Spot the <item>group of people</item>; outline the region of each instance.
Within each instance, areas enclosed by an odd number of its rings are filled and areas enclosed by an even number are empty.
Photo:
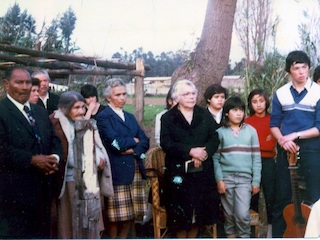
[[[197,105],[198,90],[191,80],[178,80],[168,92],[166,109],[157,116],[155,133],[156,143],[166,152],[163,201],[167,212],[167,226],[180,238],[196,238],[201,226],[220,222],[222,209],[225,234],[231,238],[240,237],[249,238],[251,233],[249,208],[258,211],[259,192],[262,187],[266,203],[268,226],[268,237],[282,237],[286,228],[282,210],[292,201],[292,194],[287,154],[299,152],[299,174],[306,183],[305,200],[315,203],[320,197],[320,149],[320,87],[315,76],[320,70],[315,71],[313,82],[309,77],[310,59],[303,51],[292,51],[286,58],[286,69],[291,80],[275,92],[272,101],[272,113],[267,112],[271,102],[263,89],[254,89],[247,97],[249,116],[246,118],[246,105],[239,96],[228,97],[226,89],[217,84],[209,85],[204,94],[206,109]],[[92,184],[101,190],[97,198],[99,212],[94,231],[90,231],[90,238],[99,238],[105,229],[109,238],[126,238],[135,219],[143,220],[147,209],[144,181],[146,177],[144,165],[145,155],[149,148],[149,139],[132,114],[123,110],[126,103],[126,86],[120,78],[107,79],[104,95],[106,106],[99,103],[97,88],[89,84],[82,86],[80,92],[68,91],[59,96],[49,91],[50,76],[43,70],[31,73],[23,67],[12,67],[5,72],[4,84],[7,94],[0,104],[0,238],[74,238],[73,219],[76,187],[75,168],[77,161],[75,151],[75,125],[78,120],[89,120],[94,132],[94,139],[86,145],[94,144],[94,168],[98,176]],[[316,231],[315,223],[307,227],[306,236],[313,236]],[[312,213],[313,220],[318,214]]]
[[[50,78],[47,72],[43,70],[36,71],[31,74],[25,67],[16,66],[7,70],[4,79],[4,84],[7,95],[0,103],[0,183],[0,238],[62,238],[66,239],[75,237],[74,218],[76,188],[76,166],[78,160],[75,149],[76,127],[76,121],[89,121],[94,138],[85,138],[85,145],[94,145],[92,164],[97,176],[86,190],[97,189],[101,193],[94,195],[98,203],[94,207],[94,212],[98,211],[98,217],[89,215],[90,209],[84,209],[83,214],[87,212],[88,216],[79,216],[87,223],[80,232],[87,228],[96,228],[88,230],[87,238],[100,238],[104,229],[110,238],[126,238],[134,218],[142,218],[145,214],[146,208],[145,191],[142,180],[146,177],[143,162],[145,154],[149,148],[149,140],[138,124],[133,115],[123,110],[126,100],[126,91],[124,82],[119,78],[108,79],[104,95],[109,105],[105,106],[99,103],[97,89],[90,84],[82,86],[80,93],[75,91],[64,92],[59,96],[49,91]]]
[[[251,233],[250,220],[250,208],[258,212],[259,195],[260,187],[262,187],[266,205],[268,228],[267,237],[282,237],[287,227],[283,214],[284,208],[292,202],[292,192],[288,157],[288,153],[298,154],[298,174],[305,184],[304,200],[314,204],[320,197],[320,161],[319,157],[320,105],[319,67],[315,69],[313,81],[309,78],[310,60],[306,53],[299,51],[294,51],[287,54],[285,71],[289,74],[290,81],[275,92],[272,101],[272,113],[267,112],[271,102],[264,89],[254,89],[247,97],[249,116],[246,117],[246,105],[240,97],[234,96],[228,98],[226,89],[216,84],[209,86],[203,95],[208,105],[206,109],[197,106],[197,89],[190,80],[181,80],[175,83],[170,91],[171,101],[175,103],[162,113],[160,131],[156,129],[156,137],[160,134],[159,145],[166,154],[165,165],[165,205],[168,217],[167,226],[174,230],[177,237],[188,238],[196,238],[199,227],[220,222],[219,211],[222,205],[225,235],[231,238],[240,237],[249,238]],[[320,237],[319,228],[313,221],[319,213],[311,213],[312,219],[307,227],[306,236]],[[303,216],[306,223],[309,216]]]

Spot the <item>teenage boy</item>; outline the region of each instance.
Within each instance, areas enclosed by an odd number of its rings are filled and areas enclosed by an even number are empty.
[[[225,88],[218,84],[211,84],[206,90],[204,94],[204,98],[207,104],[207,108],[208,110],[212,115],[214,119],[219,126],[220,128],[221,124],[222,114],[224,104],[227,97],[227,91]]]
[[[286,228],[286,224],[283,217],[283,210],[287,205],[291,203],[292,197],[290,174],[288,167],[287,152],[296,153],[299,151],[299,158],[298,162],[299,166],[298,175],[304,178],[306,185],[305,200],[315,203],[320,197],[320,139],[319,135],[320,125],[320,86],[314,82],[309,78],[310,60],[306,53],[301,51],[294,51],[289,53],[286,59],[286,65],[285,69],[291,78],[291,81],[276,91],[273,98],[272,105],[271,121],[270,122],[271,132],[278,142],[278,152],[276,162],[276,197],[273,210],[273,237],[282,237]]]

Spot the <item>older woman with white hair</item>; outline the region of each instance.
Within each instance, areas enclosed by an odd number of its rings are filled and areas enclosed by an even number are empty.
[[[145,171],[143,161],[145,154],[149,147],[149,139],[141,128],[133,115],[123,110],[126,102],[126,88],[124,82],[118,78],[112,78],[107,81],[104,94],[105,98],[108,102],[108,106],[101,112],[97,116],[97,123],[101,138],[108,152],[110,158],[114,189],[114,196],[106,199],[106,203],[109,237],[112,238],[127,238],[129,227],[134,223],[134,219],[142,220],[146,212],[147,203],[145,193],[143,178],[145,178]]]
[[[53,124],[56,134],[61,140],[63,151],[63,159],[60,159],[58,183],[58,203],[57,207],[58,213],[57,212],[58,224],[58,238],[68,239],[73,238],[73,214],[75,190],[75,173],[76,159],[74,153],[75,127],[75,121],[84,119],[85,109],[85,101],[83,97],[80,93],[74,91],[70,91],[62,94],[59,100],[59,108],[49,116]],[[100,138],[97,128],[94,131],[96,159],[92,159],[97,166],[97,169],[102,170],[105,164],[109,164],[109,158]],[[90,238],[100,238],[99,231],[103,231],[103,223],[102,214],[101,212],[99,222],[99,229],[90,231],[98,233],[97,235],[90,236]],[[96,186],[99,187],[97,178],[96,182]],[[111,179],[111,171],[109,174]]]
[[[172,89],[172,99],[178,103],[171,110],[164,114],[161,120],[161,126],[160,143],[162,148],[166,154],[165,165],[165,205],[168,216],[167,221],[167,226],[176,232],[177,238],[196,238],[199,227],[203,225],[210,225],[218,222],[219,218],[219,196],[217,192],[213,166],[212,156],[215,152],[219,144],[218,135],[216,131],[217,125],[207,110],[201,107],[196,105],[197,95],[198,92],[194,84],[189,80],[179,80],[174,85]]]

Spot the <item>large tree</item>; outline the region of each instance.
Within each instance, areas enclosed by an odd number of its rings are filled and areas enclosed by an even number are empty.
[[[206,15],[201,37],[194,53],[191,54],[191,59],[180,67],[176,69],[172,77],[172,83],[179,79],[189,79],[195,83],[199,91],[198,101],[201,102],[203,93],[208,86],[213,83],[221,83],[223,77],[228,65],[231,43],[234,18],[237,2],[236,0],[208,0]]]

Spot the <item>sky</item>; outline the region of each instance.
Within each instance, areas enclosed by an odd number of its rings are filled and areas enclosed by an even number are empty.
[[[110,59],[115,52],[126,52],[130,53],[135,49],[142,47],[144,51],[151,51],[156,55],[164,52],[182,50],[193,50],[197,40],[201,35],[206,10],[207,0],[0,0],[0,16],[4,15],[9,7],[13,6],[15,2],[19,4],[21,10],[27,10],[36,20],[38,31],[43,21],[49,25],[52,19],[65,12],[69,6],[74,10],[77,18],[76,27],[73,34],[73,39],[81,49],[80,54],[106,59]],[[291,51],[297,49],[299,43],[298,26],[299,22],[304,21],[303,10],[310,12],[317,10],[314,7],[317,0],[274,0],[273,18],[278,17],[279,21],[277,30],[276,47],[281,53],[286,54]],[[232,62],[239,61],[244,56],[235,33],[232,38],[230,58]]]

